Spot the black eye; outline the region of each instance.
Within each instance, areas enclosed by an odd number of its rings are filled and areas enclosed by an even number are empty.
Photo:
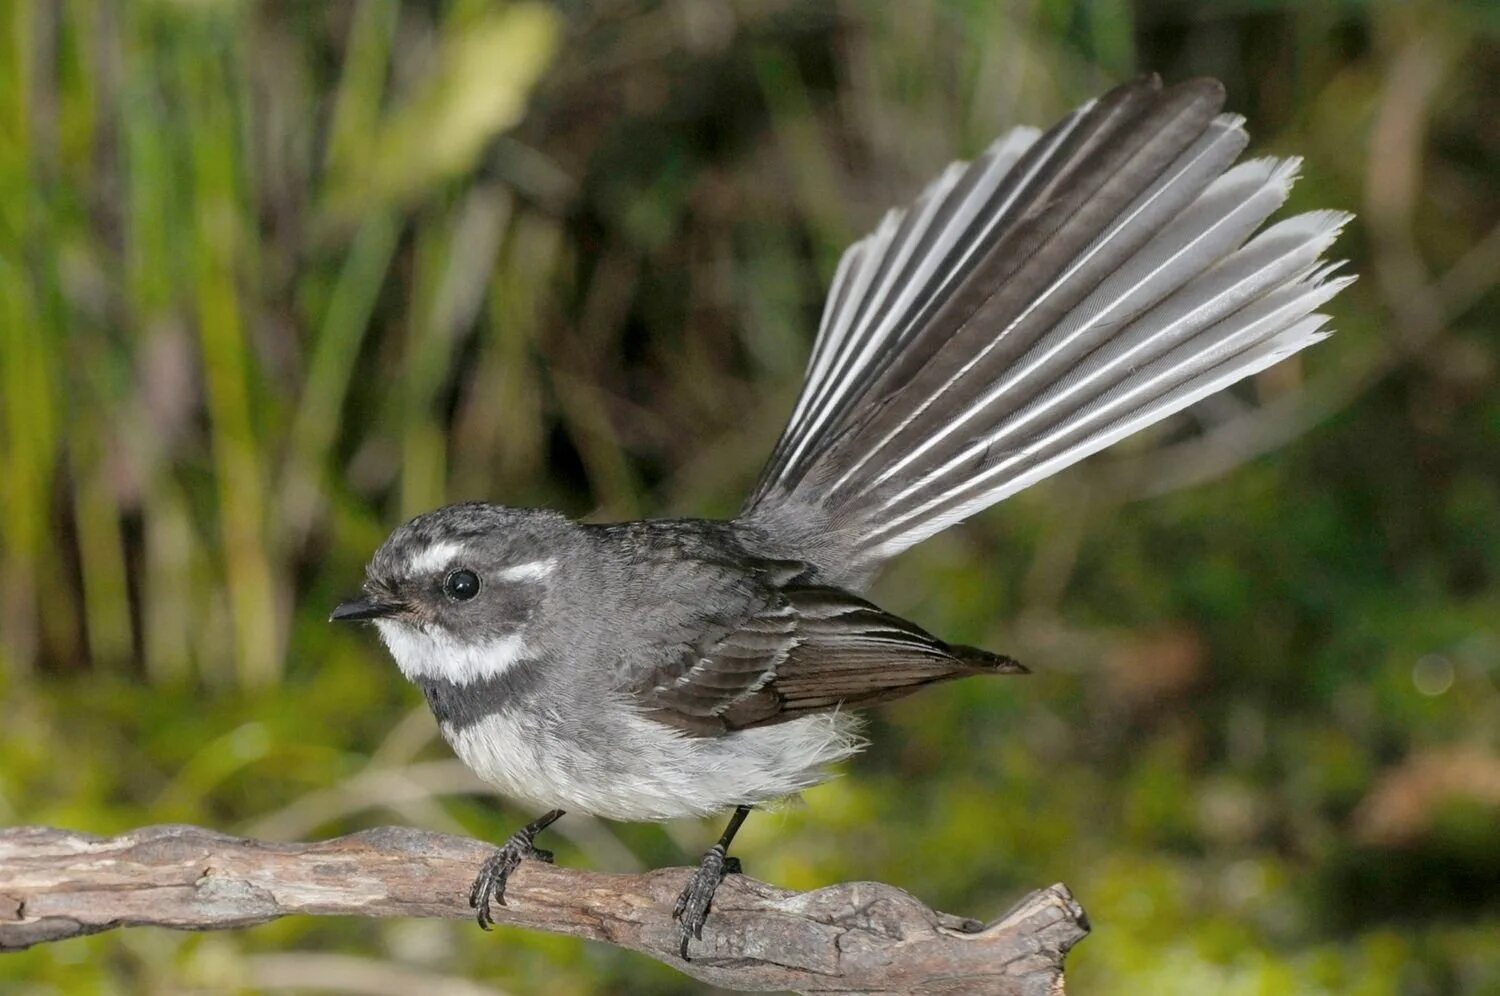
[[[448,574],[443,585],[443,591],[450,598],[456,601],[466,601],[476,596],[480,588],[480,581],[478,577],[473,571],[466,569],[457,569]]]

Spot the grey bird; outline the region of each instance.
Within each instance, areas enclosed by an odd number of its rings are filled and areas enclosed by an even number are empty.
[[[1299,167],[1294,159],[1236,161],[1248,141],[1239,116],[1220,113],[1224,89],[1212,79],[1166,87],[1146,76],[1083,105],[1049,130],[1013,129],[970,164],[957,163],[845,253],[836,270],[798,403],[752,494],[734,521],[685,519],[587,525],[553,512],[471,503],[440,508],[400,526],[372,557],[362,597],[337,607],[333,620],[373,620],[403,674],[423,691],[447,741],[468,766],[507,796],[547,813],[515,834],[479,869],[470,898],[484,927],[519,861],[552,857],[534,845],[538,833],[569,809],[624,821],[658,821],[733,811],[729,826],[682,891],[676,909],[685,959],[722,877],[738,867],[726,850],[750,808],[813,787],[861,747],[856,711],[956,677],[1023,673],[1011,658],[945,642],[862,597],[881,565],[901,551],[1104,448],[1327,337],[1321,306],[1351,280],[1321,258],[1349,216],[1318,210],[1260,228],[1285,199]]]

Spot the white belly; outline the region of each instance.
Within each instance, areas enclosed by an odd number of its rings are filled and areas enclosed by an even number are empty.
[[[855,732],[856,721],[849,714],[825,714],[717,737],[688,737],[644,717],[631,716],[589,743],[562,736],[527,715],[502,711],[458,730],[444,725],[443,734],[460,758],[480,776],[506,795],[537,808],[560,808],[623,821],[654,821],[718,813],[743,804],[760,804],[785,797],[832,777],[827,767],[857,752],[864,745]]]

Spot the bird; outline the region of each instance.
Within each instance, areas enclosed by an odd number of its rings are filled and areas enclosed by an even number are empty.
[[[468,899],[487,930],[512,874],[523,860],[552,861],[536,837],[569,810],[625,822],[731,814],[725,832],[690,875],[673,909],[683,959],[702,934],[718,884],[741,867],[727,850],[750,811],[820,784],[862,747],[859,711],[952,679],[1025,674],[1012,657],[945,641],[867,599],[877,571],[899,553],[1106,447],[1327,338],[1329,316],[1318,310],[1354,278],[1323,257],[1351,215],[1320,209],[1264,225],[1285,200],[1300,168],[1297,158],[1239,159],[1248,142],[1243,116],[1223,112],[1224,86],[1204,77],[1167,86],[1148,74],[1086,102],[1046,130],[1017,126],[969,162],[956,162],[839,258],[792,416],[735,519],[682,518],[610,523],[579,522],[554,511],[469,502],[438,508],[398,526],[371,557],[360,596],[336,606],[332,620],[372,622],[402,674],[422,691],[450,748],[485,782],[540,814],[483,861]]]

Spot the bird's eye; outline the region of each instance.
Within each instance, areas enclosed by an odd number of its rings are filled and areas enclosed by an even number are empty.
[[[466,601],[476,596],[480,588],[480,579],[473,571],[466,569],[457,569],[448,574],[443,585],[443,591],[451,599],[458,601]]]

